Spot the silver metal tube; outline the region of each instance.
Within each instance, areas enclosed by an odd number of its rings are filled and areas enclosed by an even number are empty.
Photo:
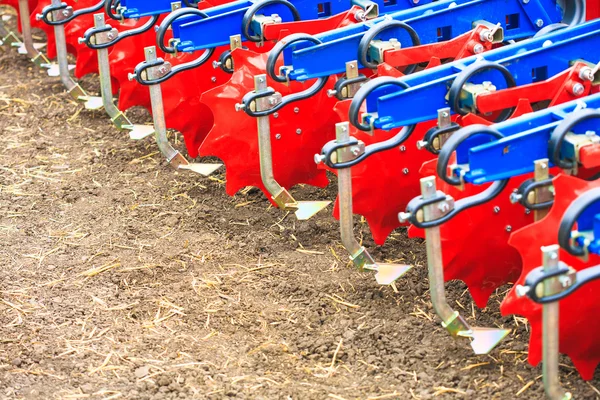
[[[28,0],[18,0],[19,9],[19,13],[22,31],[23,42],[26,50],[29,57],[34,58],[38,55],[38,51],[34,48],[32,35],[30,21],[29,19],[30,15]]]
[[[543,356],[543,380],[546,393],[551,400],[564,400],[572,397],[562,388],[559,377],[559,302],[551,302],[543,305],[542,312],[543,334],[542,338]],[[551,272],[557,269],[559,265],[559,245],[550,245],[552,246],[542,247],[543,263],[544,271]],[[549,294],[552,290],[551,286],[552,284],[551,280],[544,280],[544,294]]]
[[[100,86],[103,105],[108,115],[112,118],[114,118],[119,115],[119,110],[114,104],[112,94],[112,86],[109,61],[108,50],[107,48],[97,49],[97,54],[99,70]],[[101,28],[105,26],[104,13],[94,14],[95,28]]]
[[[338,186],[339,202],[340,224],[341,239],[344,246],[354,257],[361,249],[360,245],[354,237],[353,228],[353,213],[351,168],[338,169]],[[337,141],[342,143],[347,142],[350,136],[348,122],[336,124],[336,137]],[[340,156],[342,150],[337,153],[338,159]]]
[[[445,284],[443,268],[440,227],[433,227],[425,229],[429,284],[432,303],[434,309],[437,315],[444,321],[450,320],[454,315],[454,310],[448,305],[445,293]],[[435,177],[421,178],[421,191],[424,199],[435,196],[436,194]],[[424,207],[424,219],[429,220],[434,218],[430,215],[433,205]]]
[[[155,140],[161,152],[169,162],[179,155],[178,151],[174,149],[168,141],[166,133],[166,123],[164,113],[164,108],[161,88],[160,84],[149,85],[150,98],[152,110],[155,135]],[[146,61],[150,62],[156,60],[156,50],[154,46],[149,46],[144,49],[145,53]],[[152,68],[147,70],[149,80],[156,79],[152,71]]]
[[[69,67],[68,63],[66,41],[64,29],[64,26],[60,25],[55,25],[54,30],[56,43],[57,57],[58,64],[60,77],[62,82],[66,88],[70,91],[76,87],[76,83],[72,79],[69,73]],[[53,0],[53,3],[57,1],[58,0]]]
[[[112,118],[116,117],[120,112],[113,102],[112,91],[112,85],[110,71],[108,49],[98,49],[97,51],[99,71],[101,93],[103,105],[108,115]]]
[[[260,169],[262,182],[267,190],[273,197],[277,197],[284,189],[278,184],[274,177],[273,169],[270,125],[269,116],[257,117]],[[266,75],[259,75],[254,77],[255,91],[258,92],[265,90],[267,87]],[[268,108],[268,98],[261,98],[256,101],[256,108],[258,112]]]

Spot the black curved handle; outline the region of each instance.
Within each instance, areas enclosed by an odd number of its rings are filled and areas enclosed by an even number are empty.
[[[114,28],[107,26],[100,28],[91,28],[86,31],[84,35],[83,42],[90,48],[95,50],[104,49],[110,47],[124,39],[130,37],[143,33],[151,29],[159,19],[160,15],[153,15],[145,24],[137,28],[120,32],[116,36],[115,38],[108,42],[100,44],[93,43],[92,38],[97,34],[110,31]]]
[[[378,35],[387,30],[397,28],[404,29],[409,35],[411,39],[413,47],[421,45],[420,37],[416,31],[409,25],[402,21],[392,20],[379,23],[372,26],[363,36],[360,41],[358,48],[358,60],[365,68],[376,69],[377,67],[377,63],[369,61],[368,58],[369,47],[371,43]],[[407,74],[413,73],[419,64],[414,64],[406,67],[404,73]]]
[[[443,216],[431,221],[420,221],[416,218],[419,213],[425,206],[439,202],[445,199],[446,196],[439,191],[439,195],[425,200],[420,196],[411,200],[407,206],[407,212],[411,215],[408,219],[409,222],[419,228],[424,229],[436,227],[445,223],[460,213],[470,208],[489,202],[499,195],[506,187],[509,180],[494,181],[495,182],[485,190],[475,195],[464,198],[456,201],[452,210]]]
[[[157,29],[156,33],[157,37],[157,46],[164,52],[169,54],[173,54],[178,51],[173,47],[168,46],[164,44],[164,40],[166,33],[174,21],[179,18],[185,16],[192,15],[196,15],[202,18],[208,18],[208,14],[200,10],[193,8],[182,8],[172,12],[168,14],[162,22]]]
[[[570,114],[555,128],[550,137],[548,144],[548,155],[551,162],[555,165],[563,169],[573,169],[576,165],[576,161],[572,160],[565,160],[561,158],[561,148],[567,134],[578,124],[588,120],[600,118],[600,110],[589,108]]]
[[[288,8],[291,12],[295,21],[301,20],[301,17],[296,7],[290,2],[286,0],[264,0],[252,4],[245,13],[242,20],[242,33],[245,38],[249,41],[254,42],[260,42],[264,39],[258,35],[250,35],[250,29],[251,23],[255,15],[263,8],[267,6],[275,4],[279,4],[283,5]]]
[[[112,12],[117,10],[120,4],[120,0],[105,0],[104,5],[104,11],[111,19],[121,21],[123,18],[122,14]]]
[[[494,128],[489,126],[476,124],[461,129],[453,133],[443,146],[439,153],[436,171],[439,177],[447,183],[454,186],[459,186],[462,184],[462,180],[458,177],[452,176],[448,176],[447,172],[450,160],[453,154],[464,141],[476,135],[489,135],[496,139],[500,139],[504,137],[501,133]]]
[[[67,10],[73,10],[71,6],[69,6],[65,3],[61,3],[60,5],[49,5],[43,8],[42,12],[37,17],[38,20],[41,20],[45,23],[52,26],[57,26],[64,25],[69,22],[81,15],[88,14],[100,10],[104,5],[104,0],[90,7],[77,10],[73,11],[71,15],[59,21],[54,21],[49,19],[49,15],[54,11]]]
[[[288,78],[283,75],[278,75],[275,70],[277,60],[286,48],[294,43],[302,41],[308,41],[315,44],[321,44],[321,41],[313,36],[302,33],[298,33],[287,36],[276,44],[269,53],[266,66],[266,72],[274,81],[282,83],[288,82]]]
[[[485,71],[494,70],[499,71],[505,79],[508,88],[515,87],[516,85],[516,81],[508,69],[502,65],[491,61],[484,60],[482,61],[473,63],[463,70],[458,75],[454,80],[449,90],[449,104],[453,111],[461,115],[465,115],[470,112],[461,108],[460,104],[461,92],[464,86],[471,78],[477,74]],[[495,122],[501,122],[507,120],[513,113],[516,107],[512,107],[502,111]]]
[[[389,77],[379,77],[368,82],[359,89],[352,100],[349,110],[349,122],[357,128],[363,131],[371,131],[371,126],[360,122],[359,117],[360,110],[363,103],[371,93],[382,86],[391,85],[397,86],[402,89],[406,89],[410,86],[397,78]]]
[[[337,169],[349,168],[356,165],[372,155],[384,151],[392,149],[401,145],[412,133],[417,125],[410,125],[402,128],[398,134],[387,140],[366,146],[364,152],[354,159],[346,162],[333,162],[332,159],[333,154],[338,150],[343,148],[357,145],[360,143],[356,138],[352,137],[345,143],[338,143],[334,140],[327,143],[322,149],[321,158],[324,163],[330,168]]]
[[[272,108],[265,110],[257,111],[251,109],[250,104],[260,98],[267,97],[275,94],[275,90],[270,87],[266,90],[259,93],[254,92],[250,92],[245,95],[242,100],[246,114],[252,117],[262,117],[270,115],[276,112],[285,106],[291,103],[311,97],[321,90],[325,85],[329,77],[323,77],[317,79],[310,87],[300,92],[291,94],[283,97],[281,102],[276,105]]]
[[[554,203],[554,199],[549,200],[545,202],[535,203],[531,203],[529,200],[529,194],[539,188],[548,187],[552,186],[552,181],[555,176],[551,176],[547,179],[536,181],[533,179],[529,179],[523,182],[519,187],[516,192],[520,195],[519,203],[526,208],[532,210],[538,210],[547,209],[551,207]]]
[[[572,255],[579,257],[585,256],[586,252],[585,248],[575,245],[571,238],[571,232],[574,226],[581,215],[588,207],[597,202],[600,201],[600,188],[595,188],[588,191],[574,200],[564,213],[559,226],[558,237],[558,242],[560,246]]]
[[[526,295],[533,301],[540,304],[545,304],[555,302],[563,299],[572,294],[583,286],[600,278],[600,265],[598,265],[586,268],[576,273],[574,279],[570,279],[570,285],[566,286],[561,292],[547,296],[537,296],[536,288],[546,280],[569,274],[573,271],[567,266],[561,262],[556,270],[549,272],[544,271],[542,267],[538,267],[529,272],[525,280],[525,284],[528,289]]]
[[[425,149],[431,153],[437,155],[441,152],[441,148],[434,148],[434,141],[441,136],[446,134],[450,134],[462,128],[462,127],[455,122],[451,122],[449,125],[442,127],[436,126],[429,129],[425,134],[423,140],[425,143],[424,149]]]
[[[189,62],[180,64],[173,67],[169,71],[159,78],[152,80],[144,79],[143,74],[146,70],[152,67],[158,67],[165,64],[164,59],[158,58],[152,62],[148,62],[146,61],[142,62],[135,67],[133,76],[139,84],[148,86],[162,83],[174,76],[175,74],[198,67],[208,61],[214,52],[213,48],[207,49],[196,59]]]

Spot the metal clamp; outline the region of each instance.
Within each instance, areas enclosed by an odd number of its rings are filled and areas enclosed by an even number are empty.
[[[461,115],[465,115],[472,111],[463,108],[461,104],[463,91],[469,80],[474,76],[482,72],[491,70],[495,70],[501,73],[505,80],[508,88],[516,87],[516,81],[508,69],[502,65],[494,62],[484,60],[472,64],[459,73],[452,83],[448,93],[449,104],[453,111]],[[501,122],[509,118],[517,107],[513,107],[508,109],[503,110],[495,122]],[[477,92],[472,97],[473,108],[476,104],[476,98]]]
[[[300,21],[301,17],[296,7],[290,2],[286,0],[264,0],[252,4],[245,13],[242,20],[242,35],[249,41],[258,43],[263,41],[262,30],[260,35],[252,35],[250,31],[252,23],[255,19],[257,13],[263,8],[270,5],[277,4],[283,5],[289,9],[293,17],[293,21]],[[261,29],[266,21],[265,21],[263,23],[259,23]]]
[[[378,63],[376,62],[369,61],[369,56],[370,50],[373,44],[373,40],[384,31],[397,28],[401,28],[407,32],[411,38],[412,46],[419,46],[421,43],[418,33],[410,26],[405,22],[397,20],[390,20],[392,21],[387,21],[376,24],[367,31],[361,38],[358,48],[358,60],[364,67],[376,70]],[[415,71],[417,64],[412,64],[414,65],[407,66],[404,72],[405,74],[409,74]],[[384,59],[381,55],[378,59]]]
[[[353,98],[349,110],[349,122],[357,128],[363,131],[370,132],[374,128],[369,124],[365,124],[359,121],[359,114],[363,104],[372,92],[385,86],[391,86],[400,87],[401,89],[405,89],[409,88],[409,85],[399,79],[391,77],[381,77],[370,81],[363,85]]]
[[[86,31],[83,38],[79,38],[79,43],[85,43],[90,48],[96,50],[108,48],[126,38],[141,34],[151,29],[159,19],[160,15],[154,15],[143,25],[137,28],[120,32],[115,28],[113,28],[109,25],[99,28],[91,28]]]
[[[463,174],[453,174],[452,176],[448,176],[447,172],[449,168],[450,159],[459,146],[469,138],[479,135],[485,135],[490,136],[495,139],[500,139],[504,137],[499,131],[492,127],[476,124],[461,129],[454,133],[446,142],[440,151],[437,164],[437,173],[439,177],[447,183],[454,186],[461,186],[463,183],[462,176],[455,176]]]
[[[111,19],[121,21],[123,20],[123,16],[119,11],[120,7],[121,9],[120,4],[121,0],[105,0],[104,5],[104,11]]]
[[[164,44],[164,40],[167,32],[171,27],[174,21],[179,18],[184,16],[195,15],[202,19],[209,18],[208,14],[200,10],[193,8],[180,8],[168,14],[158,27],[156,31],[157,40],[157,44],[160,49],[164,52],[170,54],[175,54],[178,50],[174,47],[168,46]]]
[[[446,108],[438,110],[438,122],[436,126],[429,129],[424,135],[423,140],[419,140],[417,143],[417,147],[419,150],[424,149],[433,154],[438,154],[445,143],[452,133],[462,128],[457,123],[450,120],[450,108]]]
[[[571,160],[565,160],[561,155],[561,151],[563,148],[565,143],[565,139],[575,126],[587,120],[600,118],[600,111],[596,109],[588,108],[570,114],[555,128],[550,137],[548,144],[548,156],[553,164],[563,169],[569,170],[576,169],[579,153],[579,146],[574,146],[573,152]],[[584,135],[575,135],[579,137]]]
[[[77,10],[74,11],[72,7],[63,2],[58,5],[51,4],[43,8],[41,14],[36,14],[36,20],[41,20],[45,23],[52,26],[64,25],[79,16],[97,11],[103,8],[104,4],[104,0],[90,7]]]
[[[288,95],[283,97],[273,89],[269,87],[264,90],[259,92],[253,91],[246,94],[242,99],[241,103],[236,104],[236,111],[243,110],[248,115],[252,117],[262,117],[270,115],[276,112],[287,105],[297,101],[311,97],[320,91],[326,84],[328,77],[323,78],[318,78],[313,85],[302,91]],[[257,110],[255,103],[260,99],[264,98],[269,96],[269,102],[270,108],[259,110]]]
[[[581,232],[572,232],[573,228],[582,214],[591,206],[595,203],[600,202],[600,188],[595,188],[578,197],[567,209],[564,213],[559,227],[558,238],[558,242],[560,246],[572,255],[579,257],[587,257],[591,240]]]
[[[201,66],[208,61],[214,52],[214,48],[204,50],[201,56],[194,60],[189,62],[177,65],[173,67],[170,63],[161,58],[157,58],[152,61],[144,61],[140,63],[135,67],[134,72],[128,75],[129,81],[134,79],[139,83],[146,86],[159,84],[169,79],[176,74],[188,70]],[[156,72],[153,73],[154,78],[150,79],[147,71],[151,68],[156,68]]]
[[[278,75],[275,71],[277,61],[285,49],[295,43],[300,42],[307,41],[317,45],[322,43],[320,40],[313,36],[302,33],[296,33],[288,36],[276,43],[269,53],[266,66],[266,72],[270,78],[277,82],[286,83],[289,81],[287,74],[282,75]]]
[[[335,84],[333,89],[327,90],[327,94],[330,98],[334,96],[340,101],[353,98],[364,82],[368,81],[368,78],[364,75],[358,73],[358,65],[357,61],[346,62],[346,76],[338,79]]]

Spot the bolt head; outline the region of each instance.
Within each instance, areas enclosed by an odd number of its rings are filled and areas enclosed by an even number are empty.
[[[563,288],[567,288],[571,286],[572,285],[572,281],[570,277],[566,276],[562,276],[558,278],[560,283]]]
[[[281,134],[276,134],[275,137],[277,140],[281,139]]]
[[[400,151],[402,152],[406,151],[406,147],[403,145],[402,144],[399,148]]]
[[[405,168],[402,170],[403,174],[407,175],[409,173],[409,169],[407,168]]]
[[[580,96],[585,92],[585,88],[583,84],[579,83],[575,83],[577,84],[574,84],[572,90],[574,95],[579,96]]]
[[[296,130],[296,134],[300,135],[302,132],[303,131],[299,128],[297,129]]]
[[[475,54],[479,54],[483,53],[484,49],[484,47],[481,43],[477,43],[473,48],[473,53]]]
[[[299,113],[300,109],[297,107],[294,108],[294,113],[297,113],[295,114]]]
[[[537,19],[536,22],[536,26],[540,28],[544,25],[544,21],[541,19]]]
[[[505,227],[506,232],[511,232],[512,230],[512,226],[508,225],[507,224],[506,229]]]
[[[517,285],[515,288],[515,290],[517,297],[522,297],[526,296],[530,289],[530,287],[521,285]]]
[[[408,222],[411,216],[411,214],[406,212],[400,212],[398,215],[399,222],[403,223]]]
[[[494,213],[498,214],[500,211],[500,207],[498,206],[494,206],[493,210],[494,212]]]

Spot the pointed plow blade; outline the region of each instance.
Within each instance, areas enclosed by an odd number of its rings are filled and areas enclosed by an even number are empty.
[[[178,168],[180,169],[189,170],[193,172],[197,173],[203,176],[209,176],[224,164],[216,164],[194,163],[190,163],[188,164],[180,164]]]
[[[60,72],[59,69],[58,64],[54,63],[50,64],[43,65],[45,66],[43,67],[47,68],[47,72],[48,76],[52,77],[56,77],[60,76]],[[69,71],[74,69],[76,65],[69,65]]]
[[[103,108],[103,101],[102,97],[94,96],[83,96],[78,99],[80,100],[84,103],[84,107],[89,110],[98,110],[102,108]]]
[[[29,53],[22,42],[17,49],[18,53],[18,54],[25,55]],[[35,50],[39,50],[45,47],[46,44],[44,43],[34,43],[33,45]]]
[[[129,135],[130,139],[135,140],[141,140],[149,136],[153,135],[155,131],[153,125],[140,125],[136,124],[132,125],[126,127],[126,129],[130,130]]]
[[[458,335],[468,337],[471,339],[471,346],[475,353],[476,354],[487,354],[497,346],[508,334],[511,330],[494,328],[476,327],[472,327],[470,331],[462,332]]]
[[[329,205],[332,201],[301,201],[297,202],[298,209],[294,212],[298,220],[307,220]]]
[[[402,276],[413,267],[409,265],[394,264],[384,263],[378,263],[377,272],[375,276],[377,283],[381,285],[390,285]]]

